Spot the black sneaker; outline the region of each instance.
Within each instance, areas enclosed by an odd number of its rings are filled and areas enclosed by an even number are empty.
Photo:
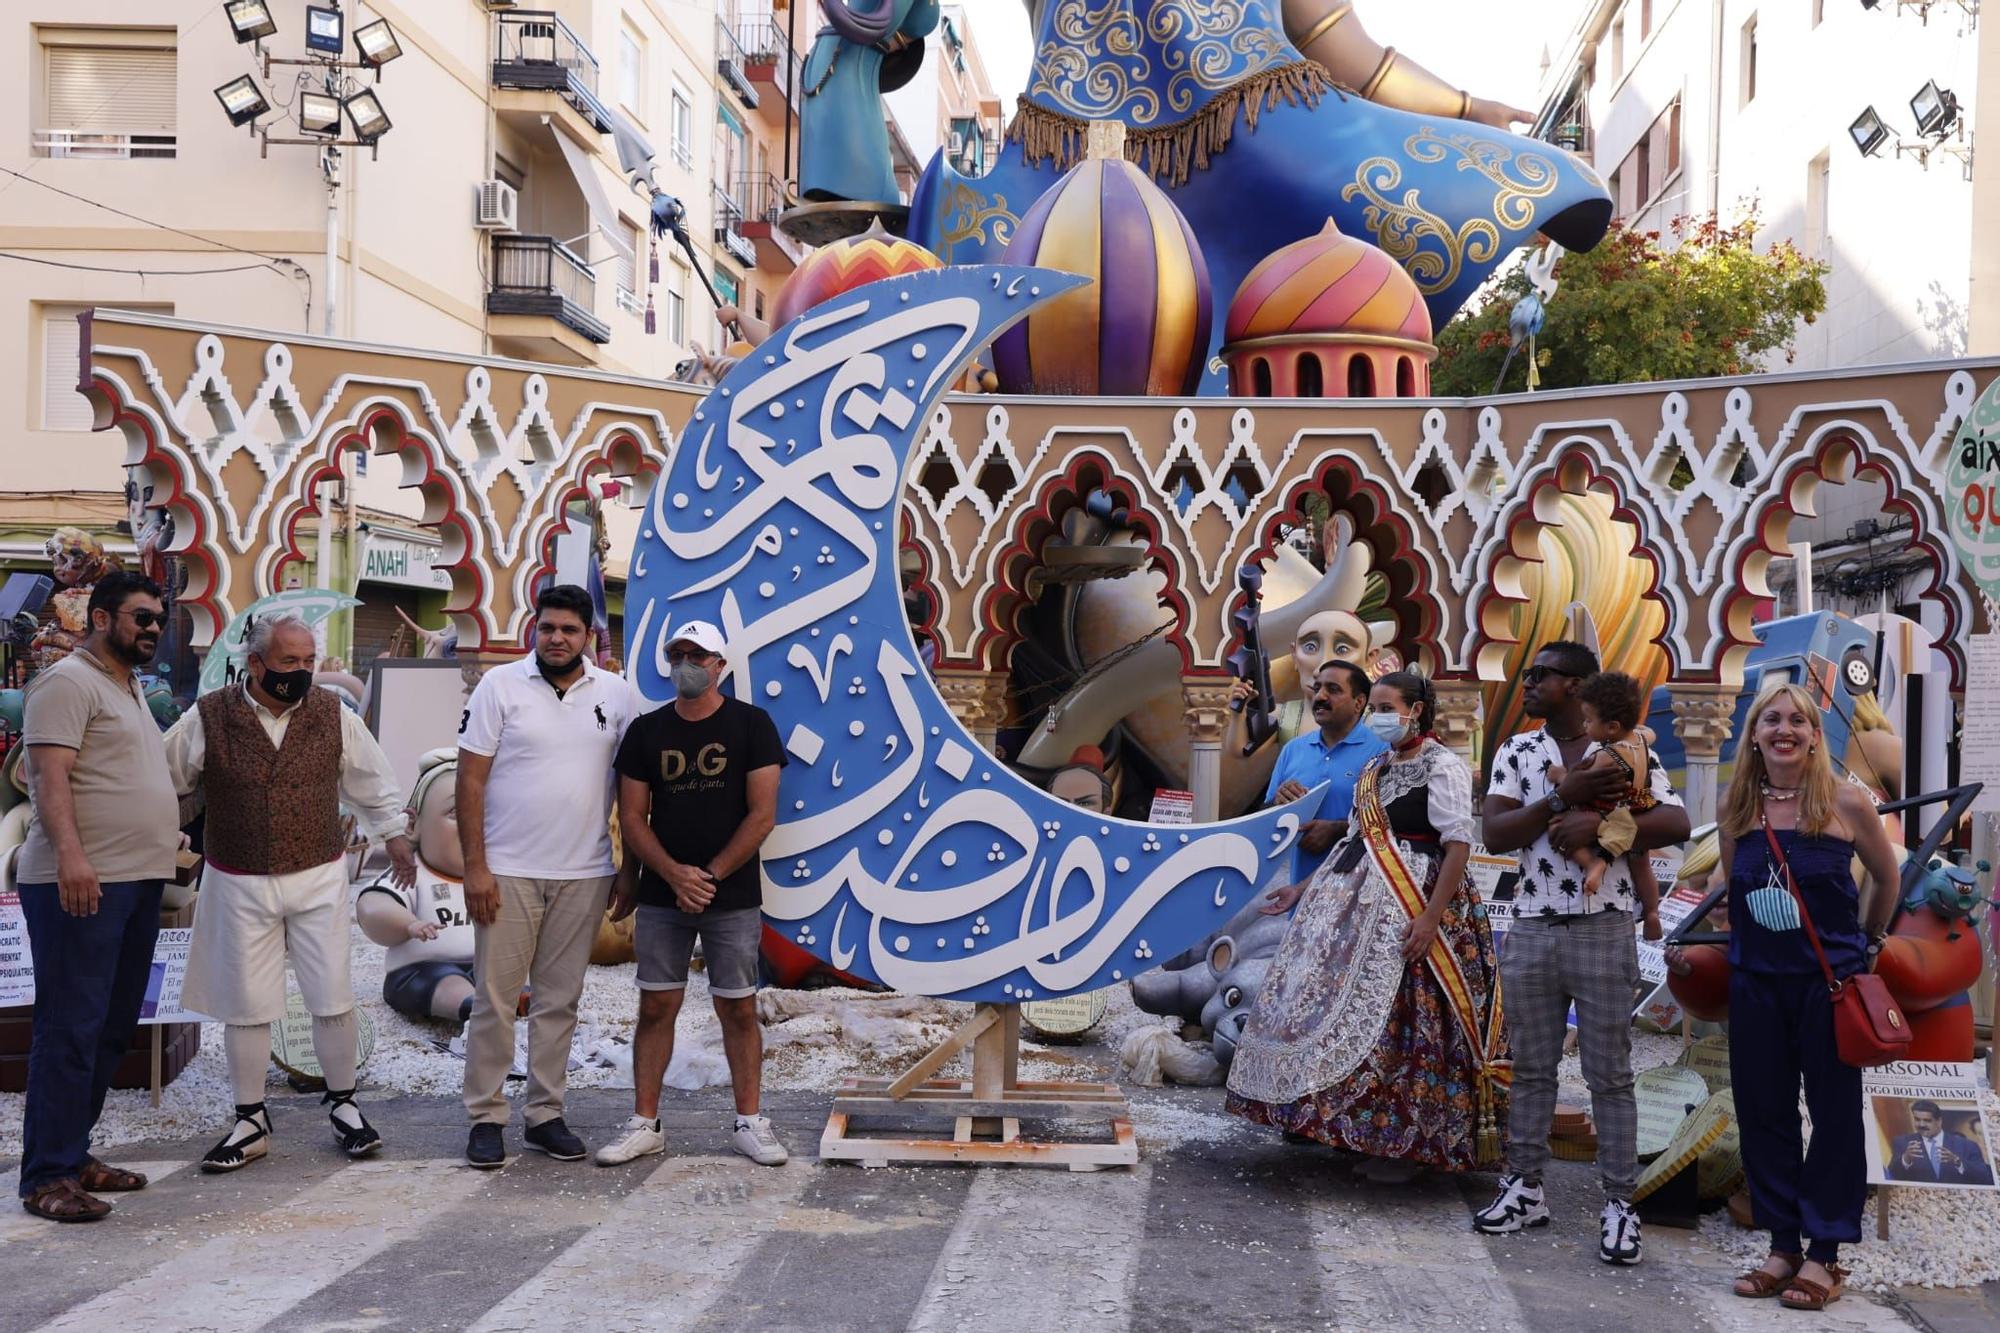
[[[568,1129],[561,1116],[526,1129],[524,1137],[526,1145],[560,1161],[580,1161],[587,1156],[588,1151],[583,1141]]]
[[[466,1152],[466,1162],[476,1169],[496,1169],[504,1166],[506,1161],[502,1126],[491,1123],[477,1123],[472,1126]]]

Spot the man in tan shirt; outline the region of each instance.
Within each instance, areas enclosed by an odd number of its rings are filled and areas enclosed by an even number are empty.
[[[27,687],[24,728],[34,812],[15,873],[34,964],[36,987],[19,1190],[26,1211],[59,1223],[97,1220],[112,1210],[96,1193],[143,1189],[146,1177],[100,1163],[88,1149],[113,1073],[137,1026],[158,930],[162,882],[173,874],[180,841],[178,807],[160,735],[133,671],[152,660],[165,621],[160,589],[153,581],[120,570],[99,581],[87,602],[90,632],[76,652],[37,676]]]

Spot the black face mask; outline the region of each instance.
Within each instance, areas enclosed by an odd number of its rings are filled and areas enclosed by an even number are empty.
[[[313,672],[307,668],[283,673],[266,668],[258,679],[259,686],[268,694],[283,703],[292,704],[303,699],[313,683]]]

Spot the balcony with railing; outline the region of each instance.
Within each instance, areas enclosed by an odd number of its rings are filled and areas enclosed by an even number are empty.
[[[496,40],[492,79],[495,89],[554,94],[578,113],[598,133],[610,132],[610,116],[599,98],[600,64],[592,52],[559,15],[551,11],[509,11],[496,14]]]
[[[490,316],[549,319],[594,344],[607,343],[612,335],[609,326],[595,316],[596,277],[583,258],[551,236],[497,235],[492,238],[492,274],[485,307]],[[566,346],[572,341],[551,333],[545,340]],[[523,327],[518,335],[531,341],[536,336]]]
[[[740,202],[742,212],[739,233],[753,243],[758,267],[781,274],[789,272],[803,262],[807,249],[778,229],[777,223],[782,214],[796,202],[775,174],[764,172],[738,178],[733,197]]]
[[[758,114],[773,128],[783,128],[787,118],[796,117],[800,108],[803,60],[793,48],[783,27],[770,19],[741,25],[735,32],[744,55],[746,76],[759,93]]]
[[[749,75],[749,55],[738,31],[727,18],[719,16],[717,20],[717,74],[735,93],[744,107],[755,110],[760,104],[760,97]]]
[[[714,222],[714,241],[735,263],[745,268],[755,268],[757,261],[757,248],[745,233],[746,221],[743,206],[736,197],[718,183],[712,186],[712,195]]]
[[[177,135],[172,132],[136,132],[120,130],[38,129],[34,132],[32,144],[34,155],[39,157],[106,160],[172,159],[177,158]]]

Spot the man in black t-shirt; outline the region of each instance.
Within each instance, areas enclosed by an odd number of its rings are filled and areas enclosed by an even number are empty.
[[[635,1110],[621,1138],[596,1152],[599,1165],[617,1165],[665,1149],[657,1110],[695,942],[700,939],[713,1003],[721,1024],[735,1100],[732,1147],[759,1164],[782,1165],[789,1157],[760,1108],[762,1041],[756,1010],[762,927],[759,848],[775,824],[780,769],[786,761],[774,722],[761,708],[724,696],[718,687],[726,669],[723,636],[707,622],[687,622],[667,645],[667,659],[677,699],[631,722],[616,757],[622,845],[643,867],[634,899],[618,898],[612,919],[637,911],[635,942],[640,1000],[634,1044]]]

